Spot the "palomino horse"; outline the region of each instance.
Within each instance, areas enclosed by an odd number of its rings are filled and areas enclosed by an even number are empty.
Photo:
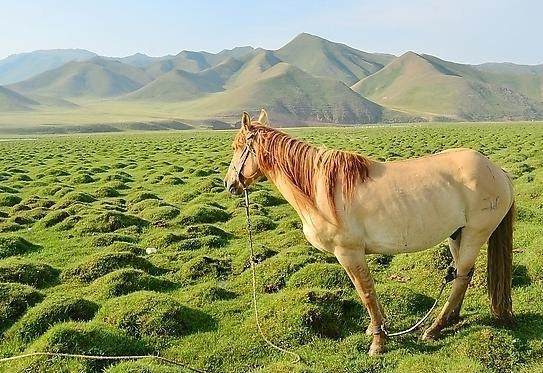
[[[254,181],[264,177],[273,183],[296,211],[303,223],[303,231],[308,241],[317,248],[334,254],[351,279],[371,318],[368,334],[374,334],[369,354],[383,353],[386,336],[383,308],[379,303],[365,258],[366,254],[393,254],[413,252],[429,248],[448,238],[456,272],[451,294],[439,315],[423,335],[423,339],[431,340],[439,337],[442,329],[458,319],[464,295],[469,283],[476,258],[483,244],[488,241],[488,288],[492,315],[502,322],[511,322],[513,317],[511,296],[512,234],[514,199],[512,184],[505,172],[480,153],[467,149],[453,149],[421,158],[388,162],[378,162],[350,152],[317,148],[266,125],[269,118],[263,109],[258,120],[253,122],[247,112],[242,115],[242,126],[233,143],[233,158],[224,182],[226,187],[232,194],[239,194]]]

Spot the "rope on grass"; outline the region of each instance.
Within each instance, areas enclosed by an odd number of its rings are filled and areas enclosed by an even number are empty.
[[[183,368],[194,372],[205,373],[206,371],[186,365],[176,360],[154,355],[137,355],[115,356],[90,355],[54,352],[33,352],[31,353],[23,354],[4,358],[0,358],[0,363],[17,360],[25,358],[37,356],[62,357],[79,358],[89,360],[125,360],[148,359],[153,359]]]
[[[247,188],[244,188],[245,207],[248,238],[248,244],[250,251],[250,259],[252,278],[252,300],[255,319],[258,331],[264,341],[271,347],[278,351],[291,355],[294,359],[291,363],[298,363],[301,359],[300,355],[290,350],[280,347],[269,340],[265,335],[262,329],[258,312],[256,284],[256,267],[253,243],[249,204],[249,194]]]

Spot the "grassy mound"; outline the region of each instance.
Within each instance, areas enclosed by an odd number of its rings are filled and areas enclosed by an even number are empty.
[[[51,227],[60,223],[69,217],[70,215],[66,210],[60,209],[62,210],[58,210],[52,211],[48,214],[42,219],[42,224],[47,228]]]
[[[118,233],[105,233],[93,237],[93,244],[96,246],[103,247],[112,245],[113,243],[120,242],[133,243],[137,241],[137,238],[131,235],[122,234]]]
[[[149,261],[130,252],[113,252],[111,253],[99,253],[88,257],[80,263],[70,268],[63,272],[62,277],[67,280],[74,279],[84,282],[90,282],[104,275],[117,269],[129,267],[140,269],[154,273],[158,271]]]
[[[487,327],[473,333],[463,338],[454,348],[455,353],[468,358],[473,358],[484,366],[488,371],[495,372],[510,372],[516,370],[514,369],[523,359],[524,348],[519,342],[509,331],[492,329]]]
[[[16,205],[22,201],[22,198],[17,195],[8,193],[0,193],[0,207],[11,207]]]
[[[197,225],[191,225],[186,228],[189,237],[194,238],[198,237],[211,236],[209,235],[215,236],[226,239],[231,237],[231,234],[216,226],[211,224],[201,224]]]
[[[94,192],[95,196],[100,198],[117,197],[120,195],[118,189],[111,186],[103,186],[99,188]]]
[[[102,233],[113,232],[120,229],[135,226],[133,227],[141,228],[147,226],[148,222],[136,216],[115,211],[108,211],[95,215],[88,216],[79,221],[77,226],[82,233]]]
[[[195,326],[189,323],[195,317],[190,314],[196,312],[182,305],[169,296],[159,293],[147,291],[140,291],[130,294],[112,299],[104,304],[97,314],[95,320],[113,325],[125,331],[129,334],[136,337],[147,336],[178,336],[186,334]]]
[[[42,336],[34,342],[26,352],[43,351],[99,355],[144,355],[150,353],[150,349],[142,342],[128,336],[123,332],[104,324],[96,323],[88,323],[69,322],[59,324],[51,328]],[[15,370],[31,372],[75,371],[97,372],[112,364],[111,361],[76,360],[63,358],[52,358],[39,357],[21,361]]]
[[[146,209],[142,211],[141,216],[145,219],[153,222],[160,221],[166,221],[171,220],[179,215],[180,211],[176,207],[170,206],[160,206],[155,208]]]
[[[223,300],[228,300],[233,299],[237,296],[235,292],[230,291],[221,286],[217,285],[217,283],[213,281],[196,285],[188,290],[184,297],[189,303],[200,307],[211,304],[216,301]]]
[[[40,288],[55,283],[60,272],[59,270],[45,263],[29,261],[19,258],[8,258],[0,262],[0,282],[15,282],[29,285]]]
[[[339,264],[329,263],[310,263],[293,274],[288,281],[288,287],[297,288],[305,287],[306,288],[314,288],[312,287],[327,289],[348,289],[352,288],[352,284],[344,269]]]
[[[354,330],[360,329],[362,310],[360,305],[353,301],[344,300],[335,293],[328,291],[300,290],[284,291],[277,294],[270,295],[262,299],[261,304],[263,325],[266,325],[265,331],[272,340],[285,342],[289,344],[295,343],[304,344],[311,342],[315,337],[336,338],[349,334]],[[250,318],[246,322],[251,324],[255,321]]]
[[[417,292],[411,289],[409,285],[397,283],[387,283],[385,284],[377,284],[377,293],[381,303],[384,307],[387,321],[390,323],[389,327],[394,330],[411,326],[417,320],[430,308],[434,300],[430,297]]]
[[[30,286],[13,283],[0,283],[0,333],[2,332],[26,312],[26,310],[42,300],[43,296],[42,294]]]
[[[230,218],[230,214],[225,210],[215,206],[208,204],[195,204],[187,207],[183,212],[182,223],[187,224],[210,223],[222,222],[226,221]]]
[[[160,182],[160,184],[165,185],[170,185],[172,186],[185,184],[185,181],[179,177],[174,176],[170,175],[166,175]]]
[[[169,373],[179,373],[179,369],[171,365],[161,364],[153,360],[149,359],[150,360],[129,361],[120,363],[110,367],[106,369],[105,373]]]
[[[173,283],[169,281],[150,275],[140,270],[127,268],[111,272],[104,276],[99,278],[92,283],[92,287],[104,298],[112,298],[141,290],[147,290],[160,291],[172,287]]]
[[[146,200],[155,199],[153,200],[158,200],[160,199],[156,194],[149,192],[138,192],[131,196],[130,201],[133,204]]]
[[[29,242],[20,236],[9,235],[0,237],[0,259],[16,255],[21,255],[35,250],[39,247]]]
[[[217,279],[225,279],[231,272],[231,264],[229,260],[209,257],[209,256],[204,255],[193,258],[184,265],[180,272],[182,278],[193,280],[199,279],[205,277],[209,277]]]
[[[74,184],[86,184],[91,183],[95,181],[94,179],[90,174],[86,173],[78,173],[71,178],[71,182]]]
[[[96,198],[88,193],[77,191],[67,193],[60,201],[60,206],[66,207],[70,205],[78,202],[83,203],[91,203],[96,201]]]
[[[256,203],[266,207],[273,206],[278,206],[287,202],[282,198],[278,197],[274,195],[268,191],[264,190],[259,190],[251,193],[250,198],[251,203]]]
[[[21,340],[27,342],[46,332],[51,326],[57,323],[67,321],[86,321],[91,319],[99,308],[97,304],[83,298],[67,296],[62,295],[53,295],[48,297],[38,305],[32,308],[16,323],[6,333],[7,336],[16,338]]]

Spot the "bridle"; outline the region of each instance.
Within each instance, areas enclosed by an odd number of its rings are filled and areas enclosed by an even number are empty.
[[[253,146],[254,139],[256,135],[254,132],[249,132],[246,138],[245,146],[243,150],[242,154],[237,164],[238,165],[233,165],[234,171],[236,172],[236,176],[245,191],[247,187],[244,182],[245,178],[242,174],[243,169],[247,160],[250,155],[257,156]],[[254,176],[256,174],[250,176]]]

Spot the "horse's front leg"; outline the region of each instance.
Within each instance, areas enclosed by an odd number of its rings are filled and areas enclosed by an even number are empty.
[[[339,262],[344,268],[354,285],[360,297],[367,309],[370,316],[373,335],[373,339],[369,351],[369,355],[376,355],[384,352],[385,342],[386,337],[383,328],[383,324],[384,320],[376,294],[373,281],[366,262],[364,252],[359,250],[353,250],[338,248],[334,252]]]

